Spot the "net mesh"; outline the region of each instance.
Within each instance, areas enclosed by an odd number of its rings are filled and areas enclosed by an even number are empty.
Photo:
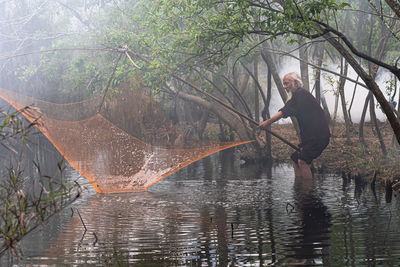
[[[118,97],[105,105],[103,114],[95,112],[103,101],[101,97],[93,98],[85,101],[69,104],[57,104],[44,101],[3,89],[0,89],[0,97],[18,110],[22,110],[23,115],[31,122],[35,121],[37,128],[47,137],[73,168],[83,175],[91,184],[97,192],[106,193],[131,192],[145,190],[169,175],[190,164],[204,157],[225,149],[252,141],[222,143],[216,142],[200,142],[197,138],[188,137],[177,129],[162,113],[151,98],[142,93],[129,91],[129,96]],[[117,125],[129,119],[129,124],[124,127],[118,127]],[[129,101],[129,105],[124,105],[123,101]],[[110,121],[113,117],[116,121],[115,124]],[[31,106],[27,109],[22,109],[26,106]]]

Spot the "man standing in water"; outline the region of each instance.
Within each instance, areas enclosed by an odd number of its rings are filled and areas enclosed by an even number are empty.
[[[328,145],[330,137],[329,125],[324,113],[319,104],[312,94],[303,88],[302,87],[303,85],[299,74],[293,72],[285,75],[283,79],[283,86],[289,95],[289,99],[284,106],[273,116],[269,119],[264,121],[259,124],[259,128],[265,129],[272,123],[289,116],[295,116],[299,124],[301,142],[299,146],[300,150],[294,152],[291,156],[292,164],[293,164],[296,178],[300,176],[306,179],[312,179],[312,174],[309,166],[313,159],[317,158]]]

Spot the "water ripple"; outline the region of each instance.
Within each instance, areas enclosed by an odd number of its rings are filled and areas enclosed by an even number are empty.
[[[240,168],[215,156],[203,160],[176,173],[145,192],[103,195],[88,191],[72,208],[79,211],[87,228],[87,232],[76,213],[67,208],[39,230],[27,237],[23,243],[24,257],[19,264],[94,266],[127,266],[135,264],[142,266],[226,266],[230,265],[249,266],[271,265],[282,266],[297,264],[321,266],[337,266],[384,265],[397,266],[400,261],[400,247],[398,202],[395,198],[393,203],[386,203],[383,190],[378,188],[376,199],[368,187],[360,191],[352,183],[346,184],[336,175],[318,175],[310,187],[305,187],[295,181],[292,169],[285,165],[268,168],[264,166]]]

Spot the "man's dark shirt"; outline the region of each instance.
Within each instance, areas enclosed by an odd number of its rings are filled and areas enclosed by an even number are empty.
[[[289,116],[295,116],[299,124],[301,141],[303,144],[312,141],[316,141],[325,140],[330,137],[330,133],[329,129],[328,122],[322,109],[315,98],[306,90],[302,88],[298,88],[293,94],[291,98],[280,111],[283,113],[283,118],[287,118]]]

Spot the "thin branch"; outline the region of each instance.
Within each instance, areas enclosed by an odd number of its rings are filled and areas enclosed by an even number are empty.
[[[369,90],[369,89],[365,84],[358,82],[358,81],[348,77],[341,74],[325,68],[321,67],[318,66],[314,64],[299,58],[293,55],[283,51],[272,49],[266,49],[269,51],[274,53],[279,54],[282,56],[288,56],[294,58],[307,64],[317,69],[331,73],[338,76],[346,79],[365,88]]]
[[[367,0],[369,3],[377,13],[378,14],[381,21],[386,28],[393,36],[395,38],[400,41],[400,37],[399,37],[392,31],[392,27],[385,21],[383,17],[383,13],[378,11],[378,9],[374,3],[370,0]],[[381,7],[382,9],[382,6]]]
[[[116,63],[114,67],[113,71],[108,81],[108,83],[105,91],[103,95],[102,101],[98,109],[97,113],[100,113],[102,107],[106,96],[108,91],[111,84],[112,79],[113,79],[119,62],[122,57],[122,55],[124,54],[120,53]]]
[[[36,54],[46,53],[50,52],[65,51],[115,51],[115,49],[103,48],[59,48],[57,49],[50,49],[34,51],[28,52],[26,53],[9,56],[3,57],[0,58],[0,61],[12,59],[14,58],[26,56]]]
[[[352,97],[348,110],[349,116],[350,114],[350,113],[353,103],[354,100],[357,87],[357,84],[355,84]],[[360,76],[358,74],[357,79],[358,82]]]
[[[233,68],[235,68],[236,63],[241,59],[239,58],[243,58],[246,57],[249,53],[260,45],[269,40],[270,40],[271,37],[269,37],[265,39],[256,44],[248,50],[245,54],[238,57],[235,61],[233,65]]]
[[[127,51],[125,51],[125,54],[131,62],[137,69],[141,69],[132,59]]]
[[[221,75],[221,76],[224,80],[224,81],[236,96],[245,109],[248,116],[251,117],[251,112],[249,107],[244,99],[242,95],[232,82],[224,75]]]
[[[83,24],[89,29],[92,30],[94,29],[92,25],[88,22],[88,20],[83,19],[79,12],[74,9],[66,4],[62,3],[61,1],[55,0],[55,2],[56,2],[65,8],[71,11],[74,17],[75,17]]]
[[[400,79],[400,69],[376,59],[362,52],[355,48],[348,38],[342,33],[341,32],[336,30],[329,25],[320,21],[314,20],[312,20],[316,23],[321,26],[322,29],[328,32],[330,32],[334,34],[342,40],[350,50],[355,55],[365,59],[379,66],[383,67],[387,69],[394,74]]]
[[[233,102],[223,93],[222,89],[221,89],[212,81],[205,75],[200,72],[200,71],[195,68],[194,67],[194,71],[195,71],[209,83],[222,95],[231,106],[234,106]],[[207,70],[213,75],[216,75],[211,70]]]
[[[266,107],[267,105],[267,103],[265,95],[260,84],[258,80],[252,72],[241,62],[240,62],[243,67],[249,74],[252,78],[256,85],[262,97],[263,102]]]
[[[259,123],[244,114],[233,108],[227,105],[217,98],[206,92],[200,89],[200,88],[193,84],[173,74],[172,74],[174,78],[178,79],[179,80],[188,85],[197,91],[209,97],[229,110],[240,116],[244,118],[250,122],[258,126],[260,124]],[[265,129],[267,131],[279,139],[283,142],[291,147],[296,150],[300,149],[295,145],[289,142],[289,141],[272,131]]]
[[[50,1],[48,0],[46,1],[45,1],[35,10],[32,13],[22,17],[12,20],[4,21],[0,21],[0,25],[5,25],[9,27],[13,25],[16,25],[21,24],[25,25],[31,21],[32,19],[33,18],[40,13],[41,9]]]
[[[178,76],[172,73],[171,75],[176,79],[186,84],[198,92],[210,98],[220,104],[227,109],[252,123],[258,127],[259,123],[251,118],[247,116],[239,111],[223,102],[219,99],[203,90],[198,87],[190,82],[185,80]],[[291,147],[296,150],[300,150],[297,146],[293,144],[289,141],[282,137],[278,134],[269,130],[265,130],[268,132],[272,135]],[[136,57],[143,61],[150,64],[150,60],[138,54],[133,51],[128,49],[127,51]]]
[[[342,9],[342,11],[361,12],[359,13],[361,13],[377,16],[381,16],[387,18],[396,20],[400,20],[400,18],[398,18],[396,17],[383,14],[379,14],[372,12],[361,10],[346,8],[347,9]]]

